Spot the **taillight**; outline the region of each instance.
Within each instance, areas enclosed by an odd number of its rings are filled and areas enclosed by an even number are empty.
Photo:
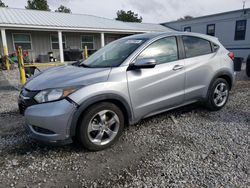
[[[228,55],[233,61],[235,57],[235,56],[233,52],[229,52]]]

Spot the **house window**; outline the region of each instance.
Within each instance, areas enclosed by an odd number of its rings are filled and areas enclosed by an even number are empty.
[[[236,21],[235,37],[235,40],[245,40],[246,27],[247,21],[245,20],[238,20],[240,21]]]
[[[209,24],[211,25],[207,25],[207,35],[215,36],[215,24]]]
[[[59,49],[59,40],[58,35],[51,35],[51,49],[55,50],[58,49]],[[65,35],[62,35],[63,49],[67,48],[66,47],[66,39]]]
[[[29,34],[13,34],[13,41],[14,47],[15,49],[19,47],[19,46],[22,47],[23,50],[31,50],[32,48],[31,35]]]
[[[85,35],[81,37],[81,45],[83,50],[85,47],[86,45],[89,50],[94,50],[94,36],[89,35]]]
[[[184,31],[187,32],[191,32],[191,27],[184,27]]]

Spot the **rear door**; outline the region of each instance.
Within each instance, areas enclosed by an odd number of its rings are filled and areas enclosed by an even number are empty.
[[[167,37],[158,40],[154,42],[145,49],[136,59],[154,59],[157,61],[157,65],[153,68],[147,69],[127,70],[127,76],[128,84],[131,100],[134,111],[136,117],[143,117],[154,113],[183,103],[184,99],[184,84],[185,80],[184,61],[179,59],[176,37]]]
[[[185,93],[185,102],[196,100],[205,96],[211,79],[220,66],[220,60],[213,51],[212,47],[211,42],[205,39],[193,36],[182,36],[182,38],[185,54],[185,68],[186,72]]]

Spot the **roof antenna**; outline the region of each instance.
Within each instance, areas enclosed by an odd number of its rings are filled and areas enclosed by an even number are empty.
[[[246,4],[246,0],[244,0],[242,1],[243,5],[243,14],[246,15],[247,14],[247,10],[245,8]]]
[[[245,10],[246,0],[243,0],[243,10]]]

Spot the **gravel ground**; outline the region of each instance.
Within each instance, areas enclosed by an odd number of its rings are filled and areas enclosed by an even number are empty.
[[[0,187],[250,187],[249,175],[250,171],[249,147],[250,135],[250,79],[246,77],[243,71],[237,77],[237,83],[231,94],[230,99],[225,108],[218,112],[209,112],[205,109],[197,105],[192,105],[155,116],[144,120],[137,125],[128,127],[119,141],[115,146],[104,151],[96,152],[87,152],[75,144],[61,147],[51,147],[40,145],[28,139],[23,128],[24,118],[18,114],[16,101],[18,93],[16,89],[0,87]],[[5,77],[12,75],[5,72]],[[11,83],[17,82],[12,78]]]

